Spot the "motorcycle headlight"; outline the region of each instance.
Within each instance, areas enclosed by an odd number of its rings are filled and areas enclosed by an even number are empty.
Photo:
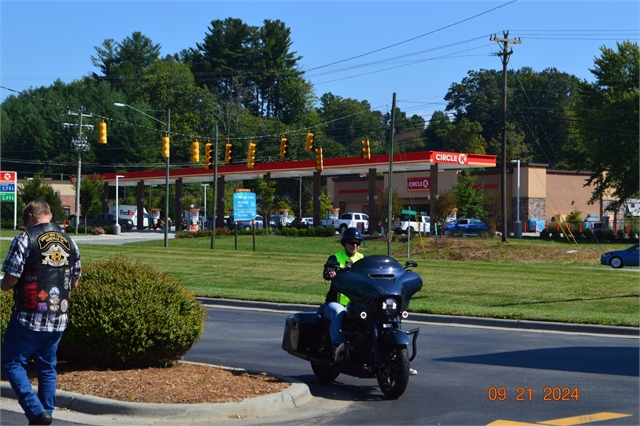
[[[381,310],[384,315],[389,316],[394,316],[398,315],[399,311],[399,305],[395,299],[393,298],[386,298],[388,299],[384,299],[381,303]]]

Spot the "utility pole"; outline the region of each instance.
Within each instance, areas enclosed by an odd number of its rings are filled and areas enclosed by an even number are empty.
[[[389,160],[388,193],[388,221],[387,219],[388,252],[387,256],[391,257],[392,248],[391,244],[392,208],[393,188],[392,184],[393,166],[394,137],[396,106],[396,93],[393,93],[392,102],[392,106],[389,141]]]
[[[78,137],[73,139],[72,142],[77,152],[78,159],[77,164],[76,189],[76,212],[75,233],[78,234],[78,230],[80,214],[80,200],[81,178],[81,165],[82,161],[80,153],[89,151],[89,145],[86,137],[83,133],[83,127],[87,127],[89,130],[93,130],[94,126],[92,125],[83,125],[82,122],[83,117],[92,117],[92,114],[82,114],[83,107],[77,112],[69,110],[67,114],[70,115],[75,115],[79,116],[79,125],[73,124],[63,123],[64,128],[65,127],[77,126],[79,130]]]
[[[490,41],[495,41],[502,44],[502,51],[493,55],[500,56],[503,66],[503,83],[502,106],[502,133],[501,186],[502,232],[502,242],[507,242],[507,217],[506,194],[506,167],[507,162],[506,155],[507,109],[507,66],[510,55],[514,52],[509,48],[509,44],[517,44],[521,43],[520,38],[516,39],[508,39],[509,31],[503,31],[503,38],[499,38],[495,35],[490,37]]]
[[[211,243],[210,248],[213,250],[215,247],[215,237],[217,218],[217,211],[218,195],[217,191],[218,183],[218,173],[217,169],[218,165],[218,126],[216,123],[215,132],[215,146],[213,160],[213,176],[212,187],[213,191],[212,216],[212,228]]]

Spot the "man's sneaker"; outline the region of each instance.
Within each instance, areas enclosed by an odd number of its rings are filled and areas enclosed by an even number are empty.
[[[333,350],[334,360],[335,362],[339,362],[344,361],[345,357],[345,346],[343,342],[334,345]]]
[[[50,425],[52,422],[52,417],[48,412],[44,411],[41,413],[29,422],[29,425]]]
[[[410,376],[414,376],[418,374],[417,370],[413,369],[414,368],[409,368],[409,374]]]

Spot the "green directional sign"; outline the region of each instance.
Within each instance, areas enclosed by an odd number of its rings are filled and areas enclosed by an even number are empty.
[[[407,215],[417,215],[417,211],[411,210],[401,210],[401,213]]]

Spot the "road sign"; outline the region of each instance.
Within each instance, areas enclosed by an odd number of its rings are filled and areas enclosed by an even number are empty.
[[[16,172],[10,172],[0,171],[0,202],[15,202],[16,188]]]
[[[238,192],[233,194],[234,212],[234,221],[252,220],[256,218],[256,194],[251,192]]]
[[[417,211],[411,210],[401,210],[402,215],[403,214],[410,215],[417,215]]]

